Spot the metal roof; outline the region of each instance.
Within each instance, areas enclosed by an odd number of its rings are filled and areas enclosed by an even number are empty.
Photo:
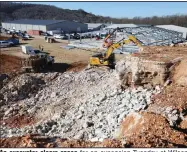
[[[187,28],[185,27],[178,26],[174,25],[158,25],[156,26],[162,28],[175,31],[180,32],[184,33],[183,34],[183,38],[187,39]]]
[[[174,31],[187,32],[187,28],[185,27],[178,26],[174,25],[157,25],[157,27],[161,27],[162,28],[174,30]]]
[[[113,24],[108,26],[107,25],[106,29],[111,29],[109,28],[113,29],[118,27],[121,28],[132,27],[132,28],[136,27],[145,26],[150,26],[152,25],[142,24]]]
[[[32,19],[20,19],[20,20],[6,21],[2,22],[4,23],[8,23],[19,24],[24,24],[39,25],[46,25],[53,24],[65,21],[66,20],[46,20]]]
[[[139,27],[137,25],[133,24],[113,24],[108,26],[107,25],[106,29],[113,28],[117,28],[117,27],[121,28],[126,27]]]

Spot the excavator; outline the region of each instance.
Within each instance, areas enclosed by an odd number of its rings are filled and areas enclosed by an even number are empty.
[[[141,46],[141,42],[132,35],[130,35],[129,34],[128,39],[123,39],[115,43],[113,43],[109,44],[104,41],[104,43],[106,43],[108,47],[107,46],[107,51],[104,53],[98,53],[94,55],[91,57],[90,58],[90,66],[108,66],[112,68],[114,68],[115,57],[113,51],[118,48],[119,48],[125,44],[128,44],[132,42],[133,43],[137,45],[137,46]]]

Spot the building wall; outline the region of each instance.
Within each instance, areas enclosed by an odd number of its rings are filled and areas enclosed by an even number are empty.
[[[39,30],[45,32],[47,32],[47,28],[46,25],[39,25]]]
[[[44,25],[37,25],[23,24],[18,24],[6,23],[2,23],[2,27],[8,29],[13,29],[14,26],[16,30],[26,31],[31,30],[40,30],[44,32],[46,32],[46,26]]]
[[[63,21],[63,22],[47,25],[38,25],[22,24],[5,23],[2,23],[2,27],[8,29],[13,29],[14,26],[16,30],[26,31],[31,30],[39,30],[44,32],[52,30],[56,30],[56,29],[60,28],[65,32],[77,32],[77,28],[80,28],[81,30],[81,32],[87,32],[88,30],[88,25],[86,24],[81,23],[72,21]]]
[[[83,32],[89,31],[88,30],[88,25],[86,24],[76,22],[70,21],[64,21],[59,23],[48,25],[47,26],[47,31],[54,30],[58,29],[56,28],[61,28],[62,30],[63,31],[68,33],[71,32],[77,32],[77,28],[80,28],[82,33]]]
[[[27,24],[23,24],[21,25],[26,27],[24,27],[25,31],[32,30],[33,30],[33,25]]]
[[[15,29],[18,30],[16,29],[21,29],[21,24],[15,24]]]
[[[2,23],[2,27],[6,29],[7,29],[7,24],[6,23]]]

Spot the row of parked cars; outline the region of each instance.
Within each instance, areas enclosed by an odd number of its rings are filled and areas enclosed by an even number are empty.
[[[92,34],[81,34],[75,33],[77,34],[55,34],[52,36],[56,39],[62,39],[66,40],[70,38],[71,39],[81,39],[79,38],[83,39],[90,38],[95,38],[98,36],[95,34],[96,35]]]
[[[1,33],[3,33],[9,35],[13,35],[14,34],[23,39],[28,39],[33,37],[29,35],[29,33],[28,35],[26,31],[22,31],[18,30],[17,31],[13,29],[11,30],[1,29]]]
[[[16,36],[9,37],[5,36],[1,36],[0,45],[1,49],[3,47],[10,47],[16,45],[20,44],[19,43],[19,39],[17,38],[16,37]],[[12,30],[7,30],[3,28],[0,28],[0,33],[2,33],[6,35],[10,35],[9,34],[11,35],[16,34],[16,31]]]

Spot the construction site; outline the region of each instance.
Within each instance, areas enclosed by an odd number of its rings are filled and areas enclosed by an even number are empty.
[[[19,39],[19,44],[9,47],[2,47],[0,54],[0,136],[0,147],[34,147],[43,147],[47,148],[62,147],[113,147],[144,148],[157,147],[182,148],[187,147],[187,40],[184,38],[183,33],[154,26],[141,26],[137,27],[132,27],[108,29],[102,30],[98,36],[98,31],[81,33],[80,39],[55,39],[51,36],[47,37],[35,35],[28,39],[24,39],[14,35],[1,35],[2,40],[13,38]],[[92,35],[88,39],[86,35]],[[102,32],[106,34],[102,37]]]

